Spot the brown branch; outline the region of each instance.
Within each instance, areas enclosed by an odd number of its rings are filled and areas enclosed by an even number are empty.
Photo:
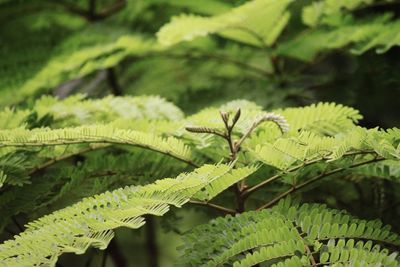
[[[28,174],[28,175],[32,175],[51,166],[60,161],[62,161],[73,157],[79,155],[83,154],[87,152],[96,150],[101,149],[107,147],[105,146],[103,147],[89,147],[81,150],[75,153],[73,153],[54,158],[42,164],[37,166],[29,171]]]
[[[225,214],[236,214],[236,211],[228,208],[211,203],[207,202],[198,201],[194,200],[190,200],[189,203],[194,204],[211,208],[219,211],[224,213]]]
[[[298,185],[294,185],[293,187],[286,191],[280,194],[267,203],[258,208],[257,210],[261,210],[272,206],[278,202],[280,200],[290,194],[317,181],[318,181],[323,178],[340,172],[347,169],[347,168],[337,168],[335,169],[330,171],[316,176],[315,177],[304,182]],[[380,161],[385,160],[385,158],[379,158],[377,157],[373,159],[361,162],[352,165],[348,167],[348,168],[352,168],[372,163]]]
[[[307,244],[305,239],[303,238],[303,234],[307,234],[303,232],[302,232],[300,227],[299,227],[293,223],[292,223],[294,227],[297,231],[298,233],[300,238],[302,239],[306,252],[310,259],[312,267],[316,267],[317,265],[316,261],[310,248]]]
[[[109,245],[107,249],[107,251],[110,256],[115,264],[115,266],[122,267],[124,267],[128,266],[127,261],[124,255],[123,255],[118,243],[117,242],[114,237],[114,239],[111,240]]]
[[[121,96],[123,93],[122,89],[118,82],[115,72],[116,71],[112,68],[108,68],[106,71],[107,75],[107,80],[110,87],[111,91],[114,96]]]
[[[113,3],[112,4],[101,11],[97,13],[95,11],[95,0],[89,0],[89,10],[84,9],[67,1],[61,0],[57,0],[59,1],[54,1],[50,3],[53,4],[57,4],[62,6],[63,8],[72,13],[80,16],[91,22],[105,19],[114,14],[118,12],[124,7],[126,3],[125,0],[119,0]]]
[[[304,167],[321,162],[325,160],[326,160],[330,159],[326,157],[321,157],[316,159],[310,160],[298,165],[291,168],[282,173],[277,174],[269,178],[258,184],[243,191],[243,197],[247,198],[249,195],[255,192],[265,186],[275,181],[283,176],[288,173],[296,171]],[[349,152],[343,155],[343,157],[368,154],[375,154],[377,153],[372,150],[365,150],[367,151],[363,151]]]
[[[115,2],[106,8],[101,11],[97,14],[97,20],[102,19],[104,19],[118,12],[125,7],[126,3],[126,1],[124,0],[120,0]]]
[[[159,266],[158,259],[159,254],[158,251],[157,242],[156,227],[154,223],[154,217],[152,216],[147,216],[146,219],[146,224],[144,225],[145,229],[146,242],[148,261],[148,266],[151,267],[157,267]]]
[[[263,77],[273,77],[273,73],[269,73],[269,72],[263,69],[253,65],[221,55],[216,54],[204,53],[196,53],[176,54],[168,52],[169,53],[150,54],[146,56],[155,56],[175,58],[181,59],[201,60],[205,59],[219,61],[236,65],[239,67],[241,67],[253,72],[259,74]]]
[[[120,141],[121,142],[115,141],[110,141],[112,140],[106,141],[89,141],[77,140],[79,141],[75,141],[60,143],[49,143],[51,144],[36,143],[30,142],[32,143],[17,143],[4,145],[0,145],[0,147],[12,146],[15,147],[39,146],[53,146],[71,144],[89,144],[87,143],[96,144],[100,144],[98,143],[105,144],[127,145],[129,145],[135,147],[139,147],[145,149],[165,155],[169,156],[185,163],[193,167],[198,167],[200,166],[190,160],[182,158],[169,152],[170,151],[162,151],[156,150],[151,147],[148,145],[143,145]]]

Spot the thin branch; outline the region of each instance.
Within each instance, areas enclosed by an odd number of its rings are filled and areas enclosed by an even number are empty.
[[[120,0],[115,2],[106,8],[101,11],[97,14],[97,20],[102,19],[104,19],[118,12],[125,7],[126,3],[126,1],[124,0]]]
[[[102,259],[101,267],[106,267],[106,264],[108,255],[108,251],[106,248],[103,252]]]
[[[146,224],[144,225],[146,234],[146,242],[147,252],[149,267],[157,267],[159,266],[158,259],[159,254],[158,251],[157,242],[156,227],[154,223],[154,217],[152,216],[147,216],[146,219]]]
[[[91,19],[92,21],[95,17],[96,11],[96,0],[88,0],[88,15]]]
[[[24,230],[24,229],[19,223],[15,217],[16,216],[12,216],[11,218],[14,223],[17,227],[20,232],[23,232]]]
[[[0,147],[12,146],[15,147],[37,146],[53,146],[69,144],[89,144],[87,143],[94,144],[100,144],[98,143],[105,144],[125,145],[129,145],[134,147],[138,147],[156,152],[165,155],[169,156],[185,163],[193,167],[199,167],[199,165],[198,165],[191,160],[189,160],[173,154],[167,151],[160,151],[153,148],[148,145],[134,144],[127,142],[125,142],[121,141],[121,142],[109,140],[95,141],[94,141],[77,140],[72,142],[66,143],[67,142],[61,143],[53,143],[49,144],[37,143],[21,143],[9,145],[0,145]]]
[[[307,161],[299,165],[293,167],[289,169],[282,173],[280,173],[269,178],[258,184],[243,191],[242,195],[246,198],[251,194],[255,192],[265,186],[275,181],[283,176],[288,173],[296,171],[306,166],[307,166],[324,161],[329,159],[325,157],[321,157],[319,158]],[[363,151],[349,152],[343,155],[343,157],[359,155],[370,154],[375,154],[377,153],[372,150],[365,150],[367,151]]]
[[[303,238],[303,234],[307,234],[306,233],[302,232],[300,227],[299,227],[293,223],[292,223],[294,227],[297,231],[299,235],[299,236],[302,240],[306,251],[308,256],[309,256],[311,262],[311,266],[314,267],[318,266],[317,265],[316,261],[310,248],[307,244],[305,239]]]
[[[37,166],[29,171],[28,174],[28,175],[32,175],[45,169],[53,165],[58,162],[65,160],[66,160],[75,156],[79,155],[92,151],[105,148],[106,146],[102,147],[89,147],[81,150],[77,152],[61,156],[57,157],[54,158],[42,164]]]
[[[268,71],[253,65],[221,55],[216,54],[204,53],[199,53],[197,52],[196,54],[190,53],[185,53],[176,54],[168,52],[169,53],[150,54],[146,56],[158,56],[162,57],[163,56],[173,58],[178,58],[196,60],[201,60],[205,59],[219,61],[236,65],[243,68],[253,72],[259,74],[263,77],[273,77],[273,73],[268,72]]]
[[[114,68],[109,68],[106,70],[107,74],[107,80],[110,87],[111,91],[114,96],[120,96],[123,94],[122,89],[118,82]]]
[[[54,1],[50,3],[53,4],[57,4],[62,6],[63,8],[72,13],[80,16],[84,18],[88,21],[97,21],[105,19],[114,14],[118,12],[124,7],[126,3],[125,0],[119,0],[113,3],[101,11],[97,13],[96,13],[94,8],[95,6],[95,0],[89,0],[89,10],[84,9],[67,1],[63,0],[57,0],[59,1]]]
[[[318,181],[323,178],[340,172],[347,169],[347,168],[337,168],[335,169],[330,171],[316,176],[315,177],[304,182],[298,185],[294,185],[293,187],[286,191],[280,194],[267,203],[258,208],[257,210],[261,210],[272,206],[278,202],[280,200],[290,194],[317,181]],[[357,163],[350,166],[348,168],[352,168],[372,163],[380,161],[385,160],[385,158],[378,158],[378,157],[371,160],[366,161]]]
[[[110,242],[107,249],[106,249],[115,264],[115,266],[121,267],[125,267],[128,266],[127,261],[124,255],[123,255],[118,243],[117,242],[114,237]]]
[[[207,202],[198,201],[194,200],[190,200],[189,203],[203,206],[211,208],[219,211],[224,213],[225,214],[236,214],[236,211],[228,208],[211,203]]]

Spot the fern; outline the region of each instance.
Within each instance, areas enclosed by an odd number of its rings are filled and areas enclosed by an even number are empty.
[[[180,141],[172,137],[165,139],[156,135],[144,133],[137,131],[121,130],[106,126],[83,126],[75,128],[66,128],[54,130],[44,129],[24,130],[20,129],[12,130],[4,130],[0,132],[0,146],[31,146],[60,145],[90,143],[97,143],[122,144],[137,146],[150,149],[162,153],[170,155],[178,159],[186,161],[190,161],[190,149]]]
[[[384,15],[366,21],[360,22],[349,23],[328,30],[324,29],[319,30],[315,30],[306,35],[302,35],[283,44],[277,49],[277,53],[288,56],[308,61],[314,58],[318,54],[333,49],[337,49],[350,46],[350,51],[356,54],[361,54],[371,49],[375,49],[379,53],[384,53],[394,46],[400,45],[396,32],[398,32],[399,25],[399,21],[388,21],[389,17]]]
[[[54,87],[65,81],[83,77],[97,70],[113,67],[122,60],[129,55],[141,54],[152,50],[150,43],[137,36],[121,36],[113,43],[101,45],[95,44],[91,47],[87,47],[74,53],[63,54],[56,56],[50,61],[33,77],[23,84],[19,90],[20,94],[17,100],[21,100],[46,89]],[[11,96],[4,98],[4,102],[0,104],[9,103],[17,103]]]
[[[159,42],[164,45],[172,45],[184,41],[189,41],[200,36],[205,36],[209,34],[217,33],[224,37],[238,41],[258,46],[270,45],[274,43],[289,20],[290,14],[284,11],[291,1],[277,1],[273,0],[265,1],[257,1],[252,1],[223,14],[208,18],[189,15],[183,15],[173,18],[171,22],[163,27],[157,34]],[[263,20],[264,16],[268,16],[268,20]],[[267,9],[268,14],[264,13]]]
[[[282,264],[296,266],[329,262],[339,264],[347,262],[374,263],[397,266],[396,256],[377,246],[372,249],[371,242],[398,247],[397,236],[379,223],[367,222],[352,218],[345,213],[316,205],[296,206],[283,198],[325,177],[341,173],[356,176],[366,172],[374,176],[374,171],[362,166],[389,159],[395,167],[400,156],[398,129],[383,130],[362,128],[355,125],[361,117],[357,110],[340,105],[321,103],[307,107],[281,109],[269,114],[251,102],[235,101],[221,106],[222,111],[211,107],[184,119],[177,108],[157,98],[107,98],[96,100],[83,100],[81,96],[61,101],[51,98],[43,98],[33,106],[33,110],[20,114],[38,113],[38,119],[52,114],[54,127],[75,123],[83,126],[64,128],[5,129],[0,131],[0,147],[3,151],[2,180],[9,187],[0,197],[0,206],[3,216],[0,226],[3,230],[15,215],[34,211],[38,215],[57,210],[26,225],[26,230],[0,246],[0,258],[5,266],[54,265],[60,255],[67,252],[82,254],[91,246],[105,249],[113,236],[112,229],[120,227],[138,228],[144,224],[143,215],[148,214],[161,216],[167,212],[169,205],[180,206],[188,202],[230,214],[245,212],[245,199],[252,199],[251,206],[261,201],[252,198],[253,193],[277,181],[281,183],[279,193],[257,209],[269,208],[279,202],[271,211],[249,212],[235,218],[217,219],[216,223],[211,223],[213,230],[219,232],[232,231],[215,242],[211,230],[198,230],[208,234],[205,238],[195,230],[196,243],[189,246],[181,264],[215,266],[226,263],[235,266],[250,266],[264,262],[269,265]],[[157,168],[163,164],[159,156],[146,156],[148,162],[133,169],[131,162],[137,162],[141,155],[136,153],[139,148],[177,159],[190,166],[211,157],[227,159],[227,164],[205,165],[188,174],[183,173],[175,179],[154,180],[148,176],[163,175]],[[116,129],[122,115],[140,125],[166,125],[164,129],[147,133],[129,129],[128,125]],[[210,202],[215,198],[222,200],[229,195],[225,192],[229,188],[235,188],[236,209]],[[86,153],[85,162],[65,169],[66,160]],[[126,116],[110,103],[138,106]],[[33,182],[33,186],[11,187],[20,179]],[[262,181],[255,176],[267,170],[272,175]],[[117,120],[106,125],[86,125],[100,120],[108,121]],[[110,151],[120,154],[114,162],[112,153],[107,156]],[[39,172],[48,170],[44,182]],[[170,173],[182,172],[185,168],[179,167]],[[153,103],[161,103],[159,112]],[[19,114],[6,111],[9,117]],[[191,124],[183,133],[183,125]],[[83,197],[87,197],[74,205],[70,205]],[[75,117],[70,114],[81,114],[85,116]]]
[[[113,236],[112,229],[123,226],[135,229],[143,225],[145,220],[140,216],[147,214],[151,214],[160,216],[167,212],[169,205],[181,206],[188,201],[190,197],[203,187],[229,170],[229,166],[221,165],[219,166],[204,166],[191,173],[182,175],[174,179],[168,179],[160,180],[153,184],[141,187],[128,187],[88,198],[74,205],[44,217],[27,225],[27,230],[12,241],[6,242],[0,246],[0,256],[2,264],[9,266],[48,264],[54,264],[60,254],[67,252],[84,253],[90,245],[104,249]],[[32,251],[32,244],[35,244],[36,250]]]
[[[220,266],[226,264],[234,266],[252,266],[263,262],[269,266],[311,266],[321,264],[353,265],[358,266],[372,264],[380,264],[386,266],[399,266],[400,263],[396,253],[391,253],[384,247],[399,246],[399,236],[391,231],[389,226],[382,226],[381,221],[366,221],[355,218],[343,211],[332,210],[323,205],[309,204],[300,205],[292,203],[290,199],[283,200],[272,209],[259,212],[249,212],[233,217],[220,218],[198,227],[185,236],[185,244],[183,253],[178,266]]]
[[[340,16],[343,11],[351,11],[367,7],[371,5],[379,3],[380,4],[393,2],[390,0],[382,0],[384,1],[376,0],[349,0],[351,1],[343,0],[336,1],[328,0],[325,1],[318,1],[314,2],[310,5],[305,7],[302,12],[302,18],[304,23],[309,26],[316,26],[319,24],[329,23],[330,17]]]
[[[51,115],[53,119],[63,125],[80,125],[84,124],[112,122],[116,119],[133,120],[145,119],[146,120],[180,120],[184,117],[182,111],[174,105],[157,96],[147,97],[116,97],[110,96],[96,100],[85,99],[84,95],[75,95],[61,101],[53,97],[43,97],[36,101],[34,105],[33,110],[37,113],[39,118],[41,118],[47,115]]]
[[[0,266],[53,266],[57,265],[114,266],[145,265],[147,255],[150,266],[399,266],[399,191],[400,129],[384,129],[396,124],[397,79],[399,34],[398,1],[380,0],[325,0],[307,1],[273,0],[228,1],[224,0],[136,0],[16,1],[0,0]],[[183,241],[180,260],[174,248]],[[364,112],[365,120],[358,110],[345,105],[352,105]],[[132,237],[128,228],[138,229]],[[106,250],[100,253],[91,247]]]

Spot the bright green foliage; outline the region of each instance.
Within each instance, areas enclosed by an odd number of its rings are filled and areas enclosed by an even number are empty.
[[[43,129],[27,130],[18,129],[16,130],[6,130],[0,132],[0,146],[43,146],[96,143],[130,145],[146,148],[179,158],[187,161],[190,157],[190,150],[181,142],[174,138],[164,139],[155,135],[131,130],[121,130],[106,126],[85,126],[74,128],[66,128],[54,130]]]
[[[220,266],[224,265],[237,266],[252,266],[256,264],[263,263],[269,266],[310,266],[322,263],[333,263],[339,266],[369,266],[373,265],[392,266],[399,266],[400,262],[396,253],[389,252],[392,246],[399,247],[399,236],[391,231],[389,226],[383,226],[380,221],[366,221],[355,218],[343,211],[333,210],[323,205],[309,204],[300,205],[291,203],[290,198],[282,201],[272,209],[259,212],[248,212],[232,217],[219,218],[194,229],[187,235],[182,257],[178,266]]]
[[[302,18],[304,23],[309,26],[316,26],[319,24],[329,24],[331,20],[344,15],[344,11],[351,11],[368,7],[369,5],[387,3],[394,2],[391,0],[329,0],[325,0],[323,1],[316,1],[311,4],[303,9],[302,14]]]
[[[81,95],[76,95],[60,101],[57,98],[45,96],[36,101],[33,109],[37,114],[39,119],[50,113],[52,117],[55,121],[62,121],[68,125],[76,125],[87,124],[97,122],[111,122],[116,119],[131,119],[169,120],[171,121],[183,119],[183,115],[182,111],[174,105],[157,96],[141,97],[114,97],[110,96],[100,99],[95,100],[91,99],[86,99]]]
[[[259,46],[272,45],[288,22],[290,15],[285,10],[291,0],[284,0],[280,1],[274,0],[256,0],[245,4],[226,13],[209,18],[190,15],[183,15],[173,18],[171,23],[163,27],[157,34],[159,42],[164,45],[172,45],[182,41],[189,41],[197,37],[217,33],[224,37],[245,43]],[[267,21],[264,17],[268,17]]]
[[[144,214],[163,216],[170,205],[179,207],[189,201],[195,204],[209,205],[214,198],[224,199],[228,188],[238,187],[239,197],[257,205],[260,200],[251,195],[273,181],[280,181],[279,194],[261,207],[271,207],[286,196],[324,178],[344,173],[357,180],[359,176],[388,178],[398,184],[400,130],[394,129],[386,130],[366,129],[356,125],[362,117],[356,109],[332,103],[319,103],[305,107],[280,109],[268,112],[248,101],[233,101],[216,108],[207,108],[186,118],[178,108],[158,97],[109,97],[89,101],[78,95],[63,100],[47,97],[38,100],[31,109],[5,110],[2,114],[6,118],[5,129],[0,131],[0,179],[5,191],[0,194],[0,229],[5,229],[16,215],[33,212],[32,221],[26,225],[25,231],[0,245],[0,259],[4,266],[54,265],[60,255],[69,252],[82,254],[91,246],[105,249],[114,235],[112,230],[119,227],[138,228],[144,224]],[[328,262],[340,265],[348,261],[358,264],[382,264],[386,266],[397,266],[398,236],[376,221],[369,222],[357,219],[344,212],[319,205],[297,205],[286,199],[271,209],[218,219],[197,229],[185,237],[187,241],[185,252],[180,264],[184,266],[217,266],[224,263],[235,266],[250,266],[260,263],[279,266],[300,266]],[[33,122],[42,124],[47,117],[48,128],[36,128],[28,114],[36,114]],[[77,156],[85,156],[85,161],[71,166],[66,162]],[[231,134],[227,137],[225,119],[228,126],[233,123]],[[175,172],[176,179],[159,179]],[[231,153],[226,142],[228,137],[233,140]],[[193,168],[201,162],[202,166],[187,174],[187,168]],[[259,180],[259,173],[270,173],[269,177]],[[228,164],[202,165],[225,160]],[[224,207],[223,212],[234,213],[238,211]],[[147,150],[138,154],[139,149]]]
[[[400,266],[399,252],[400,128],[384,129],[397,124],[398,72],[397,48],[400,43],[399,2],[395,0],[323,0],[303,1],[281,0],[134,0],[0,1],[0,266],[80,266],[105,266],[146,265],[141,247],[151,248],[157,246],[163,256],[174,249],[181,239],[185,240],[181,259],[175,262],[176,254],[160,261],[159,266]],[[130,258],[126,264],[119,262],[117,257]],[[90,247],[107,249],[100,253]]]
[[[20,266],[48,264],[53,265],[61,253],[72,252],[79,254],[84,253],[89,246],[94,246],[104,250],[113,236],[112,229],[123,226],[135,229],[141,227],[144,223],[143,215],[148,214],[160,216],[167,212],[169,205],[181,206],[188,201],[190,197],[203,187],[228,171],[230,167],[223,165],[218,166],[204,166],[191,173],[181,175],[175,179],[164,179],[143,187],[127,187],[88,198],[71,206],[44,217],[27,225],[27,230],[13,240],[0,245],[0,252],[1,264],[5,266]]]

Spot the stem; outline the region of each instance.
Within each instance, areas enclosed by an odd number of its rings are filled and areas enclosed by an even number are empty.
[[[92,151],[104,148],[105,147],[90,147],[85,149],[84,149],[75,153],[73,153],[57,157],[54,158],[42,164],[37,166],[29,171],[28,174],[28,175],[32,175],[45,169],[51,166],[60,161],[62,161],[73,157],[79,155]]]
[[[125,145],[129,145],[146,149],[166,155],[176,159],[196,168],[200,166],[198,165],[192,161],[173,154],[167,151],[160,151],[153,148],[148,145],[142,145],[130,143],[127,141],[102,140],[101,141],[79,140],[75,141],[67,142],[64,140],[56,140],[60,142],[58,143],[33,143],[35,142],[27,143],[22,143],[4,144],[0,144],[0,147],[4,147],[11,146],[16,147],[39,146],[54,146],[58,145],[75,144],[85,144],[89,143],[93,144],[97,143],[108,144]]]
[[[198,201],[194,200],[190,200],[189,203],[203,206],[211,208],[216,210],[225,214],[236,214],[236,211],[228,208],[211,203],[207,202]]]
[[[95,18],[96,10],[96,0],[89,0],[88,3],[88,15],[91,21],[92,20]]]
[[[258,208],[257,210],[261,210],[272,206],[277,203],[277,202],[291,193],[292,193],[298,190],[323,178],[340,172],[346,169],[346,168],[338,168],[328,172],[318,175],[313,178],[302,183],[298,185],[294,185],[293,187],[286,191],[280,194],[267,203]],[[384,158],[374,158],[374,159],[354,164],[347,168],[353,168],[371,163],[381,161],[386,159]]]
[[[122,94],[122,90],[119,84],[118,83],[117,78],[115,72],[116,71],[112,68],[109,68],[106,70],[107,74],[107,80],[110,87],[111,91],[114,96],[121,96]]]
[[[104,19],[116,13],[122,9],[125,5],[125,0],[121,0],[117,1],[110,5],[106,8],[98,13],[95,12],[95,0],[89,0],[89,10],[87,10],[83,9],[76,5],[72,4],[67,1],[61,0],[57,0],[59,1],[51,1],[53,2],[47,1],[52,4],[56,4],[60,5],[68,11],[72,13],[80,16],[84,18],[88,21],[90,22],[97,21]]]
[[[116,266],[121,267],[127,267],[127,262],[123,254],[122,254],[118,244],[115,239],[112,239],[107,249],[107,250]]]
[[[101,267],[106,267],[107,258],[108,254],[108,250],[107,249],[103,251],[103,253]]]
[[[206,53],[195,53],[197,54],[189,53],[184,54],[164,53],[160,53],[162,54],[157,54],[147,55],[150,56],[163,56],[173,58],[178,58],[196,60],[200,60],[205,59],[218,61],[233,64],[253,72],[257,74],[259,74],[263,77],[273,77],[273,74],[263,69],[241,61],[226,57],[222,55]]]
[[[158,250],[156,236],[156,228],[154,224],[154,219],[152,216],[148,216],[146,219],[145,229],[146,241],[147,252],[149,267],[157,267],[159,266],[158,259]]]
[[[296,225],[294,224],[296,223],[292,223],[294,227],[297,231],[304,244],[306,252],[307,252],[307,256],[309,256],[311,262],[311,266],[314,267],[318,266],[317,265],[316,261],[310,248],[307,244],[305,239],[304,239],[302,235],[307,233],[302,232],[300,227]]]
[[[277,174],[252,187],[249,188],[242,193],[245,198],[246,198],[251,194],[255,192],[265,186],[275,181],[283,176],[287,173],[293,172],[301,168],[329,159],[325,157],[321,157],[319,158],[307,161],[299,165],[293,167],[282,173]],[[343,155],[343,157],[359,155],[370,154],[375,154],[377,153],[371,150],[365,150],[367,151],[363,151],[349,152]]]
[[[23,228],[19,223],[15,217],[16,216],[12,216],[11,218],[14,223],[17,227],[20,232],[22,232],[25,230]]]

